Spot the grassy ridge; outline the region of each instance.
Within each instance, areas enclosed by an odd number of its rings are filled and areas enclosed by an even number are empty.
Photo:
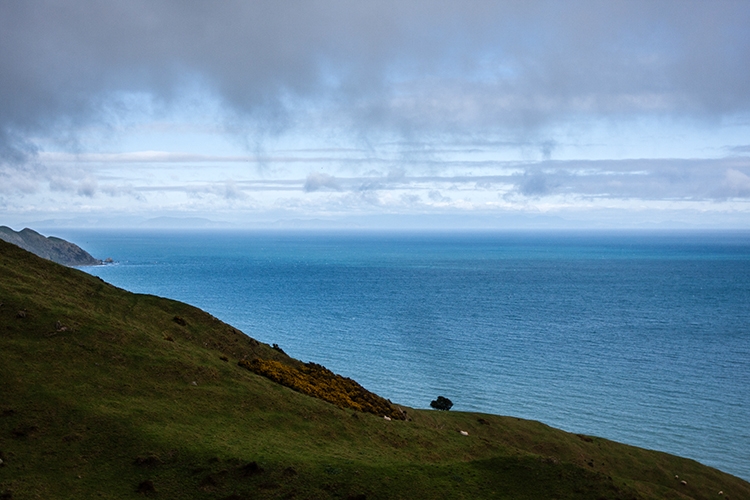
[[[408,421],[387,421],[380,416],[345,409],[290,389],[238,366],[238,361],[258,358],[302,370],[303,364],[188,305],[158,297],[128,293],[87,274],[43,260],[0,241],[0,460],[0,498],[193,498],[204,499],[279,498],[588,498],[592,499],[707,498],[750,498],[749,483],[693,461],[595,438],[566,433],[532,421],[473,413],[408,410]]]

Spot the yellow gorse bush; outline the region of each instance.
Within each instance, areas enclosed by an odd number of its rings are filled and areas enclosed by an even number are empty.
[[[274,360],[266,360],[257,358],[252,360],[240,360],[239,365],[253,372],[301,393],[321,399],[341,407],[402,420],[405,418],[401,411],[395,408],[385,399],[365,389],[352,379],[338,375],[317,363],[306,363],[299,369]]]

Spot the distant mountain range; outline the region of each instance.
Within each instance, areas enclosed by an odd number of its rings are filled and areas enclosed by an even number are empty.
[[[0,226],[0,239],[18,246],[38,256],[66,266],[84,266],[99,265],[103,263],[78,246],[60,238],[54,237],[46,237],[31,229],[27,228],[17,232],[6,226]]]

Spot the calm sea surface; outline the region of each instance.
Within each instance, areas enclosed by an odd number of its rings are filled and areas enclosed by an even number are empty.
[[[363,234],[195,232],[191,233],[57,231],[99,257],[112,257],[118,263],[85,270],[127,290],[169,297],[195,305],[264,342],[277,343],[291,356],[321,364],[398,403],[425,409],[438,394],[452,399],[455,410],[488,412],[538,420],[568,431],[591,434],[692,458],[750,480],[750,233],[651,233]]]

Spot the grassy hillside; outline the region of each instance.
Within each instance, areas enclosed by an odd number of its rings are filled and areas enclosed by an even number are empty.
[[[532,421],[483,414],[405,409],[407,420],[387,420],[378,415],[348,409],[296,392],[238,365],[240,359],[270,361],[304,371],[304,365],[191,306],[163,298],[126,292],[87,274],[47,261],[0,241],[0,460],[0,499],[50,498],[194,498],[198,499],[305,498],[377,499],[382,498],[642,499],[646,498],[701,499],[750,498],[750,483],[687,459],[615,443],[604,439],[566,433]]]

